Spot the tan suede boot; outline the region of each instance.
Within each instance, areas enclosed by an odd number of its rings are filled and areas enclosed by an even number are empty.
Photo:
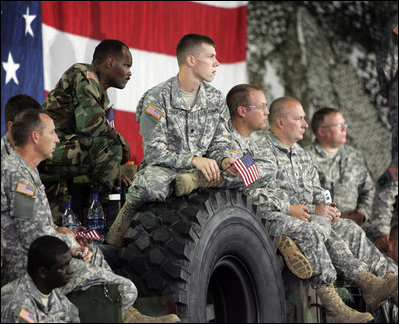
[[[219,181],[213,182],[207,182],[202,174],[196,173],[183,173],[176,175],[175,180],[175,185],[174,189],[175,193],[178,197],[190,194],[194,190],[198,188],[219,187],[223,182],[222,176]]]
[[[130,220],[135,210],[130,204],[126,201],[121,209],[118,214],[111,227],[110,228],[106,237],[106,242],[111,245],[118,247],[122,247],[124,242],[123,237],[130,225]]]
[[[163,316],[157,317],[153,317],[141,314],[137,309],[132,306],[127,310],[122,322],[125,323],[180,323],[180,321],[179,317],[175,314],[171,314]]]
[[[284,257],[286,264],[291,271],[296,276],[301,279],[308,279],[312,276],[313,272],[312,268],[308,260],[302,253],[299,248],[293,240],[285,235],[281,235],[278,239],[278,248],[281,253]]]
[[[325,308],[326,312],[326,323],[365,323],[369,322],[373,320],[373,316],[369,313],[362,313],[355,310],[346,305],[339,296],[334,287],[332,283],[316,290],[317,295],[320,299],[322,304]]]
[[[356,278],[354,282],[357,287],[359,287],[364,300],[371,312],[373,311],[385,302],[390,298],[393,297],[398,286],[398,276],[396,275],[387,280],[378,277],[368,271],[364,271]]]
[[[384,280],[389,281],[391,278],[396,277],[397,279],[397,275],[396,274],[392,272],[388,272],[388,274],[387,272],[383,278]],[[398,288],[397,288],[393,297],[392,296],[392,301],[397,307],[398,305]]]

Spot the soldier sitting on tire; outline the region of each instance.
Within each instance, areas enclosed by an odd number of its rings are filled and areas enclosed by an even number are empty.
[[[221,183],[220,170],[229,168],[235,161],[228,149],[230,142],[229,133],[227,129],[227,110],[223,94],[218,90],[207,83],[213,80],[219,63],[216,58],[215,43],[207,36],[195,34],[187,34],[178,42],[176,54],[179,66],[179,73],[175,76],[151,89],[144,94],[137,107],[137,120],[140,124],[140,133],[143,137],[144,158],[142,164],[131,185],[126,196],[126,201],[108,232],[106,240],[109,244],[120,247],[123,245],[123,237],[130,224],[131,217],[136,210],[146,202],[163,201],[172,193],[171,183],[174,181],[176,174],[183,172],[201,172],[207,184],[216,186]],[[235,174],[230,168],[228,173]]]

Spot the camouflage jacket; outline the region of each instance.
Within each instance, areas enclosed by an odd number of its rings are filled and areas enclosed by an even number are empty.
[[[76,247],[77,243],[73,236],[68,234],[61,234],[56,232],[44,187],[39,176],[37,169],[32,169],[30,166],[19,154],[12,150],[9,156],[2,161],[1,176],[1,231],[3,240],[6,242],[3,253],[2,284],[6,283],[22,275],[26,268],[27,264],[27,253],[31,243],[37,238],[44,235],[49,235],[57,237],[65,241],[70,248]]]
[[[109,108],[109,99],[107,93],[99,83],[99,76],[93,65],[76,63],[64,73],[54,89],[50,92],[42,108],[48,111],[49,115],[53,118],[58,136],[62,142],[65,137],[70,138],[76,135],[84,145],[92,137],[104,136],[113,138],[117,137],[124,146],[128,145],[123,138],[108,122],[105,116],[106,112]]]
[[[398,173],[397,164],[392,164],[380,177],[377,183],[376,193],[373,205],[373,212],[369,228],[372,238],[375,239],[382,235],[390,234],[391,226],[398,223]]]
[[[192,156],[206,157],[214,159],[218,162],[219,168],[223,158],[231,156],[229,152],[229,134],[227,128],[227,108],[223,94],[218,90],[205,82],[201,82],[193,108],[188,107],[183,98],[177,75],[151,89],[141,98],[136,112],[140,127],[140,132],[143,137],[143,143],[144,155],[143,164],[167,167],[174,169],[192,169]]]
[[[77,307],[70,302],[64,295],[60,293],[58,289],[54,289],[49,295],[48,305],[44,305],[40,297],[38,289],[29,275],[26,272],[23,276],[9,283],[1,288],[1,323],[24,323],[28,322],[33,323],[80,323],[79,313]]]
[[[361,152],[350,146],[345,144],[339,148],[337,154],[331,159],[321,145],[316,142],[314,142],[309,146],[304,149],[312,156],[317,169],[322,187],[329,190],[333,199],[336,203],[340,211],[345,211],[359,209],[364,213],[366,220],[370,220],[372,207],[375,191],[375,187],[364,159]]]
[[[247,153],[250,153],[254,160],[259,172],[259,179],[247,187],[246,188],[243,182],[238,175],[234,178],[235,182],[239,181],[244,192],[261,211],[267,212],[276,211],[283,211],[288,213],[290,207],[286,193],[279,189],[275,176],[276,176],[276,167],[271,158],[272,154],[268,146],[260,146],[253,136],[246,138],[242,137],[241,135],[232,124],[229,120],[228,127],[231,134],[232,142],[232,146],[231,151],[234,157],[238,159]],[[226,180],[232,182],[231,177],[226,177]]]
[[[11,144],[6,134],[1,138],[1,161],[7,157],[13,149]]]
[[[269,147],[271,156],[264,158],[269,160],[269,165],[273,166],[272,173],[274,173],[273,177],[280,189],[285,192],[285,196],[280,198],[284,207],[281,211],[288,214],[290,205],[299,204],[306,205],[309,209],[310,214],[314,214],[315,206],[325,204],[323,193],[325,189],[321,187],[317,171],[310,154],[305,151],[296,143],[290,147],[283,145],[273,133],[269,131],[267,136],[260,138],[259,145]]]

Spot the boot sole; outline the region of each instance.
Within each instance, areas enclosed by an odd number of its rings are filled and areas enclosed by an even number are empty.
[[[279,237],[278,244],[278,248],[285,260],[287,266],[294,275],[301,279],[308,279],[312,277],[313,271],[311,266],[308,260],[302,253],[297,246],[293,240],[286,236],[283,235]]]

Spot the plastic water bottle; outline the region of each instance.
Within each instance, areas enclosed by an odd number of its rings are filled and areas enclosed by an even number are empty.
[[[93,194],[93,200],[89,208],[88,213],[88,229],[90,230],[96,228],[100,235],[103,235],[105,222],[104,212],[101,205],[99,201],[99,195],[97,194]]]
[[[66,209],[63,215],[62,220],[62,226],[69,228],[67,229],[72,229],[78,226],[79,226],[78,220],[74,213],[72,209],[72,204],[69,202],[67,202],[66,205]]]

